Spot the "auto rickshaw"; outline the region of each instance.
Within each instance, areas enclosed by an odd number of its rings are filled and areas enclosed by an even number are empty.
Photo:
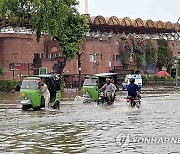
[[[41,93],[39,84],[42,79],[43,79],[48,87],[48,89],[50,93],[50,102],[49,104],[52,108],[57,109],[59,108],[60,104],[61,96],[60,83],[60,79],[56,75],[52,75],[48,74],[49,75],[42,75],[25,77],[22,83],[20,91],[20,98],[21,102],[20,102],[22,106],[22,110],[27,110],[32,108],[33,110],[37,110],[43,107],[45,107],[45,103],[44,98]]]
[[[101,88],[106,82],[106,78],[113,79],[115,84],[117,83],[117,73],[101,73],[99,74],[95,74],[91,76],[86,76],[84,81],[82,89],[82,94],[83,92],[84,97],[88,97],[93,101],[97,101],[99,97],[99,88]]]

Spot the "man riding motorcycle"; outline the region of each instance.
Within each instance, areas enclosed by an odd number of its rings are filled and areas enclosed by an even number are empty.
[[[106,96],[107,97],[110,104],[112,104],[114,100],[115,92],[117,88],[116,87],[112,82],[111,84],[110,78],[109,80],[107,77],[106,82],[103,86],[103,87],[99,89],[102,90],[104,89],[104,92]]]
[[[128,97],[126,98],[134,99],[138,98],[141,99],[140,93],[142,93],[139,88],[137,84],[135,84],[135,79],[133,78],[130,79],[130,85],[129,83],[127,90],[128,88]],[[130,104],[134,106],[136,104]]]

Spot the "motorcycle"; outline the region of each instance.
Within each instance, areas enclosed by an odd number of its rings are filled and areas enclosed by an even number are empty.
[[[106,93],[103,91],[99,91],[99,97],[97,103],[97,105],[107,103],[109,105],[113,104],[114,102],[114,96],[110,95],[112,96],[108,96],[107,93]],[[112,99],[112,97],[113,97],[113,98]]]
[[[126,102],[127,101],[126,103],[128,107],[129,106],[133,108],[136,107],[139,109],[141,105],[141,99],[139,97],[135,97],[135,98],[131,96],[127,96]]]

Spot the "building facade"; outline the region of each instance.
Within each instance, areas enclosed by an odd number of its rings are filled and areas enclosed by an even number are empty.
[[[122,34],[126,35],[137,32],[138,35],[142,33],[144,36],[149,37],[149,36],[154,37],[154,42],[156,45],[157,41],[158,34],[163,32],[165,36],[171,37],[168,42],[171,51],[174,57],[180,57],[180,41],[178,40],[172,39],[171,33],[178,32],[179,25],[175,24],[174,26],[168,21],[165,25],[160,21],[156,23],[149,20],[145,23],[142,23],[143,21],[139,19],[133,21],[127,18],[120,20],[114,17],[108,18],[107,20],[101,16],[89,18],[87,15],[87,19],[90,26],[90,33],[86,35],[86,39],[82,45],[81,50],[82,54],[81,59],[81,66],[82,80],[85,75],[99,73],[121,70],[123,69],[123,65],[118,57],[120,53],[120,44],[122,41]],[[10,79],[14,78],[17,80],[22,80],[24,76],[35,74],[38,74],[39,68],[47,68],[47,72],[54,72],[54,67],[56,63],[53,59],[61,55],[60,47],[56,41],[45,35],[41,38],[39,43],[36,42],[36,38],[34,34],[26,33],[7,33],[2,32],[0,35],[0,62],[3,68],[3,73],[0,77],[0,79]],[[77,59],[73,59],[75,60],[68,61],[63,73],[66,77],[66,83],[77,85],[78,79],[78,64]],[[136,69],[135,64],[133,58],[130,61],[130,65],[129,69]]]

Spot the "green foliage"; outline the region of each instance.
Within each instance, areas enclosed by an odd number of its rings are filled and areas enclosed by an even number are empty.
[[[138,70],[141,69],[144,63],[144,54],[139,52],[137,52],[136,55],[136,65]]]
[[[147,44],[146,45],[146,63],[147,69],[151,68],[156,65],[157,59],[157,50],[150,39],[146,40]]]
[[[180,67],[180,58],[176,59],[178,60],[178,64]]]
[[[36,32],[37,40],[38,42],[42,34],[47,34],[51,36],[58,41],[61,48],[62,53],[65,59],[71,59],[75,57],[76,53],[80,51],[80,47],[83,42],[85,38],[85,35],[88,31],[88,26],[85,17],[78,12],[76,6],[79,3],[75,0],[3,0],[0,6],[1,16],[8,18],[12,25],[16,25],[25,26],[28,24],[32,29],[32,30]]]
[[[123,66],[124,71],[125,70],[128,69],[130,56],[128,52],[120,52],[119,57],[120,61],[121,59],[121,63]]]
[[[168,41],[163,39],[159,39],[161,40],[158,40],[159,46],[158,44],[157,58],[158,56],[157,62],[157,66],[159,69],[160,71],[164,65],[168,70],[172,67],[174,61],[172,52],[170,50],[168,46]]]
[[[157,80],[162,81],[170,81],[174,79],[170,76],[165,77],[167,76],[158,76],[157,74],[153,75],[147,75],[143,74],[142,77],[142,79],[148,81],[146,80],[150,80],[154,81],[152,80],[159,81]]]
[[[0,91],[5,92],[9,92],[10,90],[16,86],[16,81],[14,80],[0,80]]]

